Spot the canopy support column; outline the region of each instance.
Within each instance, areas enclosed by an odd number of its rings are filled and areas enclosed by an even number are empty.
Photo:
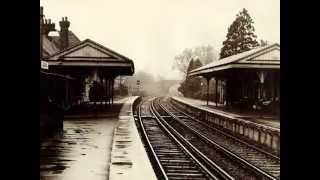
[[[206,96],[207,100],[207,107],[209,104],[209,86],[210,84],[209,83],[211,78],[208,76],[204,77],[206,78],[207,84],[207,98]]]
[[[218,78],[215,78],[215,99],[216,107],[218,107],[218,82],[219,82]]]
[[[69,104],[69,84],[68,80],[65,80],[65,103],[64,101],[65,105],[65,108],[67,108]]]
[[[108,80],[108,85],[107,89],[108,95],[108,105],[112,104],[110,102],[111,91],[110,93],[110,85],[111,83],[109,77]]]
[[[108,87],[109,81],[107,77],[105,80],[105,104],[107,107],[109,102],[108,101],[109,95],[108,91]]]
[[[274,85],[273,90],[274,90],[273,97],[273,113],[276,114],[276,104],[275,101],[276,103],[277,91],[277,82],[278,84],[277,80],[278,80],[276,76],[277,76],[275,72],[273,75],[273,87]]]
[[[111,82],[111,97],[112,101],[111,102],[113,106],[114,99],[113,95],[114,97],[114,77]]]

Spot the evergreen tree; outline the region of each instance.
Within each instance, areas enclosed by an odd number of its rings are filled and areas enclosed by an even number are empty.
[[[259,42],[255,39],[258,37],[254,34],[255,29],[253,25],[253,21],[248,12],[246,9],[243,9],[237,16],[236,18],[228,29],[228,32],[226,37],[227,39],[223,42],[223,46],[220,53],[220,59],[233,55],[246,51],[253,49],[255,47],[259,46]]]
[[[187,75],[188,77],[188,75],[190,72],[191,71],[194,69],[194,62],[192,58],[191,61],[189,63],[187,70]],[[187,77],[186,77],[186,78],[187,78]]]
[[[201,89],[199,88],[201,83],[201,78],[197,77],[191,77],[191,78],[187,76],[184,82],[181,83],[181,85],[178,90],[186,97],[195,98],[199,98],[200,92]],[[188,68],[188,73],[193,70],[202,66],[201,60],[193,58],[192,59],[189,64],[187,70]]]

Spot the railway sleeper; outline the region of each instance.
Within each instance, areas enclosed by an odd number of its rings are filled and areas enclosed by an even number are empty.
[[[167,176],[171,177],[175,177],[179,176],[180,177],[182,176],[186,178],[190,178],[193,177],[191,178],[198,177],[205,177],[205,175],[201,172],[198,171],[198,173],[183,173],[169,172],[165,173],[167,174]]]
[[[154,151],[158,154],[164,154],[162,155],[170,154],[177,155],[181,155],[184,154],[180,151],[176,149],[170,149],[160,148],[162,149],[158,148],[159,149],[154,148]]]
[[[177,168],[173,169],[172,168],[165,170],[169,173],[199,173],[199,170],[197,169],[191,169],[181,168]]]
[[[170,180],[188,180],[188,177],[187,179],[184,177],[171,177]],[[189,178],[191,180],[206,180],[209,178],[203,177],[192,177],[191,179]]]
[[[161,164],[162,162],[177,163],[190,163],[190,161],[189,160],[177,159],[160,159]]]
[[[198,170],[198,168],[196,166],[192,165],[183,164],[181,165],[168,165],[165,167],[169,170],[170,169],[177,169],[182,168],[188,170]]]
[[[158,154],[156,155],[160,158],[170,158],[172,159],[177,158],[181,158],[179,159],[183,158],[186,158],[186,156],[182,155],[176,155],[170,154],[172,155],[164,154]]]

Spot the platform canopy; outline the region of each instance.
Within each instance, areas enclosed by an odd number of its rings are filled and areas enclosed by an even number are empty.
[[[233,69],[259,69],[280,70],[280,45],[276,43],[269,45],[265,46],[256,48],[248,51],[231,56],[218,60],[196,69],[192,70],[189,74],[189,76],[201,76],[212,75],[220,73],[223,73],[223,71]]]
[[[132,75],[134,72],[134,65],[133,61],[126,57],[117,53],[116,52],[101,45],[89,39],[80,42],[66,49],[57,52],[53,54],[45,59],[49,66],[49,70],[52,68],[56,69],[57,68],[66,68],[70,69],[75,68],[90,68],[109,69],[115,72],[119,75]]]

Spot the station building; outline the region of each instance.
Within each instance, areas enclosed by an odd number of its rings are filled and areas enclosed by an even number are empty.
[[[92,102],[99,102],[109,108],[113,104],[114,88],[114,81],[117,76],[131,76],[134,72],[134,64],[132,60],[90,39],[80,40],[69,28],[71,24],[67,17],[63,17],[59,24],[61,30],[57,30],[55,24],[51,20],[44,17],[43,10],[43,6],[40,9],[40,60],[41,64],[40,75],[41,80],[40,84],[41,90],[41,117],[48,117],[50,106],[53,104],[64,112],[75,106]],[[50,113],[54,115],[58,113]]]
[[[215,97],[216,104],[223,104],[228,107],[239,107],[245,109],[250,109],[258,107],[260,103],[266,105],[271,103],[269,111],[276,112],[279,110],[280,96],[280,44],[273,44],[260,47],[241,53],[218,60],[196,69],[192,70],[189,75],[191,77],[200,76],[205,78],[209,82],[213,77],[217,86],[215,86],[215,94],[219,94]]]

